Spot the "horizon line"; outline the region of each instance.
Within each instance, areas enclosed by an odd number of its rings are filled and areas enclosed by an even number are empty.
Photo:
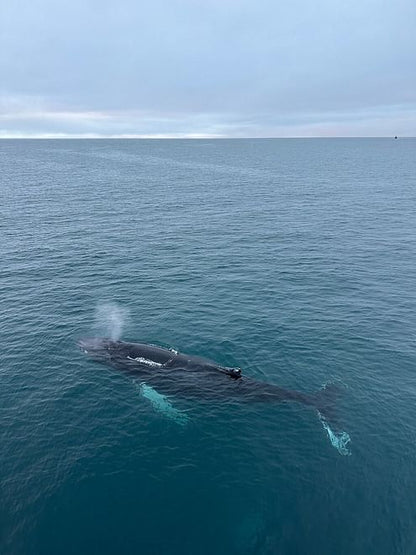
[[[408,135],[367,135],[369,136],[336,135],[330,136],[322,135],[310,136],[312,135],[300,136],[269,136],[265,137],[249,136],[242,137],[202,135],[200,136],[182,136],[168,135],[164,136],[152,135],[86,135],[60,135],[32,136],[28,135],[14,136],[0,136],[0,140],[270,140],[283,139],[287,140],[292,139],[414,139],[416,136]]]

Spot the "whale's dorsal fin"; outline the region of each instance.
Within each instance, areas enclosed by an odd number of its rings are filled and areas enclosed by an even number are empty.
[[[241,369],[237,367],[218,367],[219,371],[228,375],[231,377],[236,379],[241,378],[242,374]]]

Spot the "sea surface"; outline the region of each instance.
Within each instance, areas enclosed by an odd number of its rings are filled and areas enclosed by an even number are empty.
[[[294,139],[290,140],[6,140],[0,141],[0,552],[5,555],[134,554],[153,555],[415,555],[416,542],[416,139]],[[241,367],[245,375],[304,392],[315,392],[328,383],[337,383],[342,391],[337,407],[337,420],[351,441],[340,451],[314,410],[292,403],[258,405],[161,399],[138,381],[86,358],[76,345],[80,337],[93,335],[147,342],[214,359],[220,364]]]

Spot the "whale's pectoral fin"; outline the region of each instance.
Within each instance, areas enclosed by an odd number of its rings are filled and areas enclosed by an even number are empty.
[[[177,424],[183,426],[189,422],[189,417],[186,413],[174,407],[168,397],[159,393],[152,387],[143,382],[141,382],[139,386],[141,395],[150,402],[153,408],[157,411],[173,421]]]

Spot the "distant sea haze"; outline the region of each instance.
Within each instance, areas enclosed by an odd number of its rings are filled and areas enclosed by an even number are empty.
[[[0,244],[1,354],[0,551],[5,554],[68,555],[72,553],[202,555],[220,554],[399,555],[416,553],[414,479],[416,402],[414,385],[416,312],[415,139],[389,139],[193,140],[0,140]],[[79,337],[100,336],[148,343],[214,359],[221,365],[241,368],[244,375],[299,391],[314,392],[331,382],[343,389],[336,407],[336,424],[350,436],[350,457],[339,454],[314,410],[294,403],[257,404],[193,401],[164,396],[147,384],[90,360],[76,347]]]

